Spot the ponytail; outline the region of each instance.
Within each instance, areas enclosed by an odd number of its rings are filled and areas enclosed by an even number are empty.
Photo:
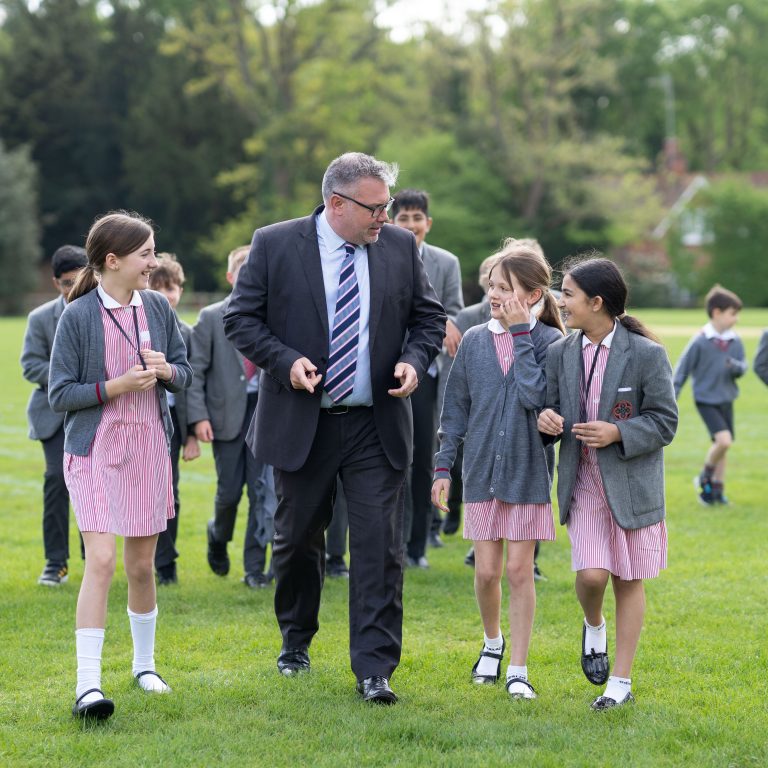
[[[627,331],[644,337],[661,345],[660,339],[654,334],[640,321],[631,315],[623,314],[616,318]]]
[[[566,332],[558,306],[555,298],[551,291],[547,289],[542,298],[543,306],[538,316],[538,320],[549,326],[556,328],[565,335]]]
[[[90,263],[80,270],[75,283],[68,297],[68,304],[88,293],[97,287],[98,282],[94,268]]]

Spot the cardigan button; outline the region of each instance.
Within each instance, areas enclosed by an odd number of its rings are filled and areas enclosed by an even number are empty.
[[[497,461],[500,461],[501,459],[501,455],[497,455],[496,458]]]

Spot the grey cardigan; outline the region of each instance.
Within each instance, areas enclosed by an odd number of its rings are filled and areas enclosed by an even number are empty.
[[[531,331],[527,324],[510,326],[514,341],[514,361],[505,378],[499,365],[492,336],[486,324],[469,328],[463,337],[449,375],[439,429],[440,449],[436,455],[434,478],[449,479],[459,443],[464,442],[463,484],[465,502],[477,502],[495,498],[512,503],[546,503],[550,501],[551,469],[547,461],[547,453],[536,426],[537,412],[544,404],[546,389],[544,365],[548,347],[563,336],[558,330],[538,321]]]
[[[748,368],[743,344],[740,338],[736,337],[727,342],[727,352],[721,349],[702,332],[691,339],[682,354],[674,371],[673,380],[675,393],[678,397],[689,375],[693,377],[693,391],[695,403],[716,405],[733,402],[738,396],[739,391],[736,379],[745,374]]]
[[[598,465],[609,506],[618,525],[625,529],[637,529],[659,522],[665,515],[663,447],[672,441],[677,427],[678,413],[673,387],[671,367],[665,349],[660,345],[640,335],[628,332],[623,325],[618,324],[606,364],[598,409],[598,420],[615,423],[621,434],[622,441],[597,450]],[[561,523],[565,524],[568,518],[581,452],[581,444],[572,434],[572,425],[580,420],[580,393],[582,369],[582,332],[567,337],[549,347],[546,367],[547,383],[546,406],[560,413],[565,421],[559,454],[557,490]]]
[[[67,305],[59,321],[52,351],[48,394],[51,407],[57,412],[65,412],[65,451],[77,455],[87,455],[99,424],[103,408],[98,392],[106,399],[103,323],[97,293],[93,290]],[[180,392],[188,387],[192,378],[192,371],[187,360],[185,346],[171,307],[163,294],[144,289],[141,293],[148,324],[152,348],[163,353],[174,369],[174,376],[170,382],[159,382],[156,390],[169,448],[173,429],[165,391]]]

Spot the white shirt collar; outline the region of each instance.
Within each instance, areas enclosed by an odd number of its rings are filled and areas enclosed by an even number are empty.
[[[617,321],[615,321],[613,330],[600,342],[600,345],[610,348],[618,325]],[[588,346],[593,344],[582,331],[582,348]]]
[[[707,339],[719,339],[725,341],[729,341],[737,338],[735,333],[731,328],[721,333],[715,329],[711,322],[709,322],[703,327],[702,331]]]
[[[498,319],[492,318],[487,325],[489,331],[494,334],[499,335],[504,334],[508,332]],[[537,319],[535,315],[531,315],[529,326],[530,331],[534,328],[537,322]]]
[[[346,242],[342,237],[335,232],[328,221],[324,209],[316,216],[316,225],[319,237],[322,239],[327,253],[330,254],[342,248]]]
[[[108,294],[104,290],[100,284],[98,284],[96,289],[102,300],[103,304],[106,309],[117,309],[123,306]],[[133,294],[128,306],[141,306],[143,302],[139,291],[135,290],[131,293]]]

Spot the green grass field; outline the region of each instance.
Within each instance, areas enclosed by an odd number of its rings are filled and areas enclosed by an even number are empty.
[[[731,453],[727,492],[734,502],[730,509],[699,507],[691,483],[704,455],[708,439],[693,407],[689,384],[682,398],[680,428],[667,456],[669,569],[647,585],[647,618],[633,675],[634,707],[596,715],[588,707],[597,690],[584,679],[579,664],[581,614],[574,594],[567,534],[559,528],[557,542],[543,546],[539,564],[550,580],[537,584],[538,608],[528,669],[541,698],[533,702],[509,702],[503,687],[473,687],[468,676],[483,639],[469,569],[462,563],[467,544],[454,535],[443,550],[430,550],[431,571],[406,573],[403,660],[392,682],[402,701],[394,708],[365,707],[356,697],[348,660],[347,583],[330,580],[325,587],[320,630],[312,646],[312,674],[294,681],[280,677],[274,665],[281,641],[272,609],[272,590],[249,591],[240,583],[243,524],[236,531],[232,574],[225,579],[210,574],[205,559],[205,522],[210,514],[215,478],[208,446],[201,460],[182,467],[179,586],[161,590],[156,661],[175,691],[167,697],[147,697],[132,686],[130,633],[126,613],[126,580],[119,569],[112,589],[104,654],[103,685],[118,707],[112,720],[95,727],[76,722],[70,715],[75,682],[74,611],[83,565],[77,556],[70,561],[70,582],[56,591],[35,585],[43,561],[41,537],[42,447],[26,437],[25,404],[31,388],[22,378],[18,362],[24,325],[23,319],[0,319],[0,346],[5,394],[0,403],[0,564],[0,766],[350,766],[354,765],[707,766],[768,766],[766,700],[768,675],[766,474],[768,463],[768,389],[750,372],[745,376],[736,409],[737,441]],[[692,330],[703,322],[701,312],[648,311],[640,315],[661,332],[674,362]],[[768,312],[744,311],[740,324],[750,361]],[[614,612],[611,596],[605,614],[612,629]],[[73,523],[70,549],[79,551]]]

